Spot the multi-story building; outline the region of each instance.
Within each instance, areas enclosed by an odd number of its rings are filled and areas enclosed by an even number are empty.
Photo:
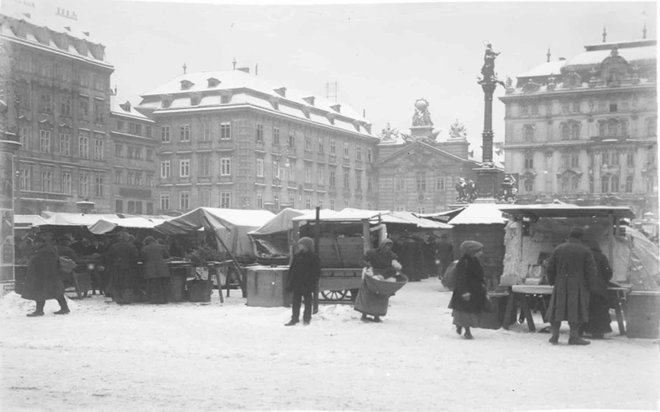
[[[154,214],[154,208],[156,173],[158,161],[156,154],[159,143],[154,137],[155,122],[136,110],[129,101],[120,99],[116,94],[112,94],[110,117],[111,139],[113,146],[114,154],[112,191],[114,202],[114,212],[118,213],[139,214]]]
[[[506,95],[500,98],[506,105],[505,128],[505,173],[518,175],[519,203],[546,202],[556,199],[577,204],[631,205],[639,216],[648,211],[657,212],[658,205],[657,138],[657,59],[656,40],[643,39],[636,41],[603,43],[585,46],[585,51],[570,59],[550,60],[518,76],[515,86],[508,80]]]
[[[158,151],[159,166],[158,181],[159,199],[157,209],[162,213],[169,211],[185,211],[198,206],[279,210],[283,207],[308,208],[317,206],[336,209],[347,207],[376,208],[375,190],[374,153],[378,139],[371,134],[371,124],[350,108],[267,81],[249,73],[248,68],[227,71],[184,74],[144,95],[139,109],[156,120],[160,147]]]
[[[59,211],[76,211],[76,201],[93,201],[98,212],[110,211],[115,207],[110,202],[110,158],[108,117],[109,111],[109,79],[114,67],[105,60],[104,46],[90,37],[89,33],[78,31],[74,14],[58,8],[57,15],[42,17],[3,10],[0,14],[0,39],[9,44],[11,61],[8,79],[4,79],[7,100],[12,102],[7,113],[9,127],[16,131],[22,145],[17,155],[19,185],[15,193],[17,213],[39,213],[44,210]]]

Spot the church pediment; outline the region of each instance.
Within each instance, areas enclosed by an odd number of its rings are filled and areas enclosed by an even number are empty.
[[[425,169],[438,167],[459,162],[465,162],[476,163],[467,159],[463,159],[457,156],[438,148],[420,141],[404,144],[401,148],[387,157],[379,161],[380,165],[405,166],[408,168],[421,168]]]

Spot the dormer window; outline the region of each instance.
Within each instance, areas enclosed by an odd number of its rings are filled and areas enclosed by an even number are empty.
[[[121,109],[125,111],[126,112],[130,112],[131,110],[131,103],[128,101],[126,101],[126,102],[119,105]]]
[[[361,122],[357,121],[359,120],[354,120],[353,123],[354,128],[355,126],[356,131],[358,131],[359,133],[360,127]]]
[[[340,113],[341,104],[340,106],[340,104],[336,104],[331,106],[330,106],[332,110],[333,110],[338,113]]]
[[[201,98],[202,97],[201,93],[192,93],[190,97],[191,101],[191,105],[195,106],[200,104]]]
[[[309,105],[314,106],[315,102],[315,97],[313,96],[307,96],[309,97],[304,97],[303,100],[305,100]]]
[[[327,118],[330,123],[334,125],[335,117],[334,113],[328,112],[326,115]]]
[[[229,91],[221,91],[221,104],[229,104],[231,100],[232,96],[232,93]]]
[[[220,80],[219,80],[214,77],[208,77],[210,78],[206,79],[208,88],[209,87],[216,87],[220,84]]]
[[[181,86],[181,90],[187,90],[191,88],[191,87],[195,84],[188,80],[181,80],[180,82]]]
[[[164,95],[162,96],[161,97],[161,103],[163,108],[168,108],[172,104],[172,100],[173,100],[171,95]]]
[[[371,134],[371,130],[372,126],[370,123],[365,123],[364,126],[367,132],[367,133]]]
[[[302,106],[301,110],[306,118],[310,118],[310,110],[309,106]]]
[[[278,94],[283,97],[286,97],[286,92],[287,88],[285,87],[281,87],[273,90]]]

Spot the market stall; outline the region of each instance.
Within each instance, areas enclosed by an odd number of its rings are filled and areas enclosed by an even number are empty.
[[[293,218],[311,212],[308,210],[301,210],[289,208],[285,208],[260,227],[247,233],[252,240],[257,261],[260,264],[268,265],[277,264],[281,265],[288,264],[290,256],[290,251],[293,227]]]
[[[504,258],[503,273],[500,285],[510,287],[511,293],[504,322],[505,328],[515,321],[514,314],[519,306],[530,330],[536,330],[531,310],[536,309],[545,315],[545,303],[552,292],[552,286],[546,284],[544,263],[557,245],[564,242],[572,226],[582,226],[585,230],[585,241],[593,240],[597,242],[607,257],[613,270],[613,283],[609,289],[619,325],[619,331],[623,334],[626,328],[623,321],[626,303],[632,290],[658,290],[658,251],[646,238],[633,228],[618,226],[622,219],[630,219],[633,215],[632,211],[626,207],[591,206],[587,207],[565,204],[550,204],[548,205],[502,205],[501,209],[509,219],[506,230],[505,240],[506,254]]]

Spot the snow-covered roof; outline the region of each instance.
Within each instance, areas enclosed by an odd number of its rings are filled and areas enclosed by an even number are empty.
[[[457,215],[448,222],[452,225],[471,224],[504,224],[507,220],[500,209],[503,205],[492,203],[471,203]]]
[[[133,117],[137,119],[149,122],[154,122],[143,114],[136,110],[129,100],[122,98],[112,93],[110,100],[111,104],[111,113],[121,115]]]
[[[635,216],[630,208],[625,206],[579,206],[572,204],[563,203],[563,204],[552,203],[548,204],[522,205],[499,205],[500,210],[513,216],[526,215],[534,215],[538,217],[580,217],[607,216],[611,213],[616,218],[631,218]]]
[[[519,78],[523,77],[527,77],[548,76],[552,74],[557,75],[561,75],[561,68],[566,64],[566,60],[557,60],[555,61],[546,62],[533,68],[528,71],[517,76]]]
[[[239,70],[200,72],[183,74],[160,86],[142,95],[143,100],[139,107],[159,113],[179,112],[186,110],[207,110],[213,108],[233,107],[237,105],[249,105],[295,117],[304,120],[365,135],[372,136],[370,122],[354,109],[342,103],[336,103],[329,100],[298,89],[288,87]],[[172,100],[164,107],[162,101],[166,97]],[[224,94],[230,98],[223,103],[221,96]]]
[[[76,213],[56,212],[45,211],[41,214],[45,218],[43,223],[35,224],[35,226],[47,225],[64,226],[90,226],[102,219],[111,220],[120,219],[121,216],[114,214],[86,214]]]
[[[629,62],[644,60],[657,60],[657,45],[650,45],[648,46],[619,48],[618,51],[619,55]],[[605,49],[601,50],[585,51],[567,61],[567,65],[585,65],[600,64],[605,58],[609,57],[611,53],[611,49]]]
[[[46,224],[46,220],[38,215],[26,215],[14,214],[14,223],[15,227],[26,227],[37,226],[41,225]]]
[[[98,235],[108,233],[117,228],[115,227],[141,229],[151,229],[167,220],[168,219],[156,218],[130,217],[126,218],[104,218],[100,219],[92,225],[88,225],[88,229],[90,232]]]
[[[359,222],[365,219],[372,219],[377,217],[380,212],[356,209],[347,209],[340,211],[336,211],[328,209],[320,209],[319,216],[320,221],[343,222]],[[293,218],[292,221],[314,221],[316,218],[316,211],[310,211],[310,212]]]
[[[289,208],[285,208],[277,214],[270,220],[260,227],[247,233],[250,235],[265,235],[287,231],[293,229],[292,218],[312,212],[309,210],[301,210]]]

